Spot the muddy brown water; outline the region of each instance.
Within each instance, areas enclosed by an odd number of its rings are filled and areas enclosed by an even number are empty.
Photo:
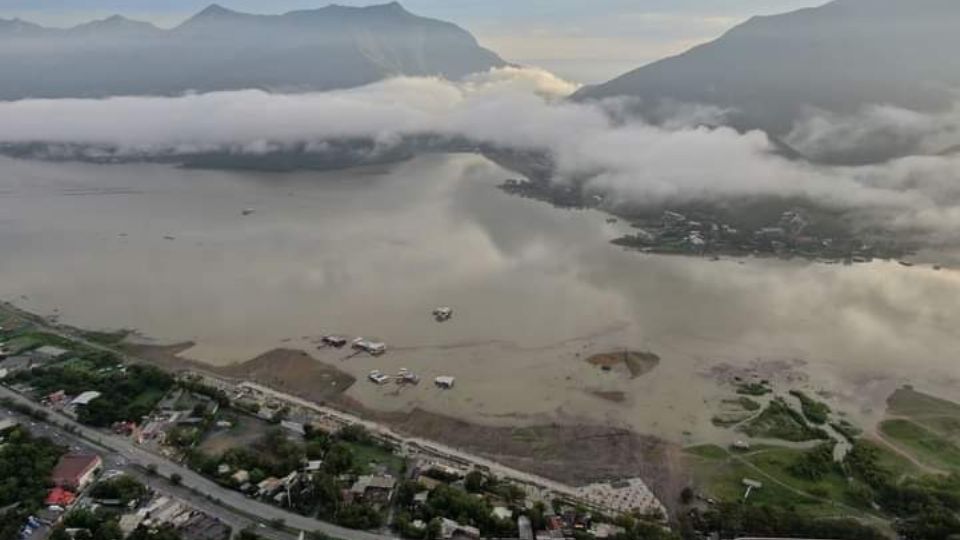
[[[514,175],[475,155],[430,155],[391,167],[283,174],[183,170],[163,165],[97,165],[0,160],[0,297],[27,309],[60,316],[62,322],[88,328],[136,328],[153,343],[194,342],[182,355],[219,366],[251,359],[275,348],[300,349],[357,378],[345,397],[381,412],[429,411],[492,426],[579,424],[624,428],[681,443],[729,439],[735,436],[710,424],[713,409],[732,392],[731,374],[769,378],[784,391],[792,385],[827,395],[831,404],[862,423],[878,419],[888,393],[905,382],[947,398],[960,399],[955,351],[960,350],[960,310],[955,309],[960,273],[886,262],[848,266],[764,259],[720,260],[642,255],[609,244],[628,227],[594,211],[568,211],[502,193],[495,185]],[[635,380],[588,364],[590,355],[625,349],[654,352],[661,363]],[[352,355],[345,349],[318,349],[317,338],[327,332],[385,340],[390,350],[383,356]],[[365,379],[372,368],[393,374],[406,367],[422,377],[417,386],[374,385]],[[439,324],[430,314],[436,306],[453,306],[453,319]],[[456,376],[456,387],[444,392],[430,383],[438,375]]]

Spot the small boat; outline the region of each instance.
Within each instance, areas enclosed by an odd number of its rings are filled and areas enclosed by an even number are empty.
[[[384,384],[389,381],[390,377],[385,374],[379,370],[372,370],[367,377],[376,384],[380,385]]]
[[[452,316],[452,308],[448,307],[438,307],[433,310],[433,315],[435,319],[439,322],[449,320]]]
[[[346,345],[347,341],[347,338],[340,336],[331,335],[329,336],[325,336],[321,338],[321,342],[325,345],[337,348],[340,348]]]

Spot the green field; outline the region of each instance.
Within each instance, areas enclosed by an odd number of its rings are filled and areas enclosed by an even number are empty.
[[[389,473],[396,477],[402,477],[404,462],[403,458],[386,449],[374,444],[349,442],[342,443],[346,445],[353,451],[357,463],[368,473],[371,472],[372,468],[377,465],[384,465],[387,469]]]
[[[915,464],[905,457],[893,451],[886,446],[878,444],[868,440],[860,439],[858,444],[871,448],[876,452],[877,460],[877,464],[883,469],[888,471],[896,478],[901,478],[909,476],[919,476],[923,473]]]
[[[748,478],[762,482],[763,488],[751,492],[747,502],[751,504],[766,504],[784,508],[792,507],[814,516],[835,516],[847,512],[821,497],[804,493],[805,486],[797,482],[784,471],[788,458],[793,458],[798,451],[779,447],[769,447],[737,457],[716,445],[704,445],[684,449],[699,489],[708,497],[721,501],[733,502],[742,500],[745,492],[743,479]],[[777,483],[781,478],[786,479],[785,486]]]
[[[949,439],[933,431],[910,420],[897,419],[883,421],[880,425],[880,429],[883,434],[904,449],[908,451],[919,460],[931,466],[938,468],[960,470],[960,448]]]
[[[791,390],[790,394],[797,398],[800,402],[801,406],[801,410],[805,418],[811,423],[821,425],[826,423],[829,417],[831,411],[829,406],[822,402],[815,400],[803,392],[798,390]]]
[[[925,394],[908,387],[904,387],[897,390],[889,397],[887,402],[889,415],[912,417],[937,416],[944,416],[960,418],[960,404]]]
[[[737,429],[752,437],[779,439],[792,442],[802,442],[814,440],[825,440],[830,437],[821,429],[810,426],[802,415],[790,407],[784,400],[777,398],[770,402],[760,415]]]

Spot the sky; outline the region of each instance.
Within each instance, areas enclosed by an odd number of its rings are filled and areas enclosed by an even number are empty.
[[[683,51],[697,44],[711,40],[750,16],[778,13],[822,4],[827,0],[402,0],[402,4],[411,12],[454,22],[469,30],[486,46],[512,62],[542,67],[568,79],[587,84],[602,82],[639,66]],[[213,0],[0,0],[0,18],[19,18],[51,26],[65,26],[117,14],[167,27],[173,26],[209,4]],[[331,3],[326,0],[218,0],[219,4],[235,10],[258,13],[281,13],[289,10],[315,8]],[[387,1],[337,0],[340,5],[368,5]]]

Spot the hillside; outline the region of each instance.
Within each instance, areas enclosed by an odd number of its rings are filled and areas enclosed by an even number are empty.
[[[286,91],[325,90],[362,85],[395,75],[438,75],[453,79],[506,64],[494,53],[481,47],[471,34],[456,25],[411,14],[397,3],[358,8],[335,6],[290,12],[282,15],[250,15],[212,5],[176,27],[168,30],[116,16],[66,29],[53,29],[18,20],[0,20],[0,100],[33,97],[96,97],[127,94],[170,95],[190,91],[209,91],[251,88]]]
[[[960,2],[949,0],[837,0],[822,6],[774,16],[754,17],[714,41],[635,70],[603,84],[582,89],[574,98],[583,100],[619,96],[641,97],[640,111],[654,120],[673,102],[704,103],[734,110],[728,122],[738,128],[761,128],[775,135],[785,135],[804,112],[813,108],[839,113],[853,113],[867,104],[887,104],[920,111],[933,111],[946,107],[955,96],[954,89],[960,82],[960,56],[954,54],[960,44]]]

